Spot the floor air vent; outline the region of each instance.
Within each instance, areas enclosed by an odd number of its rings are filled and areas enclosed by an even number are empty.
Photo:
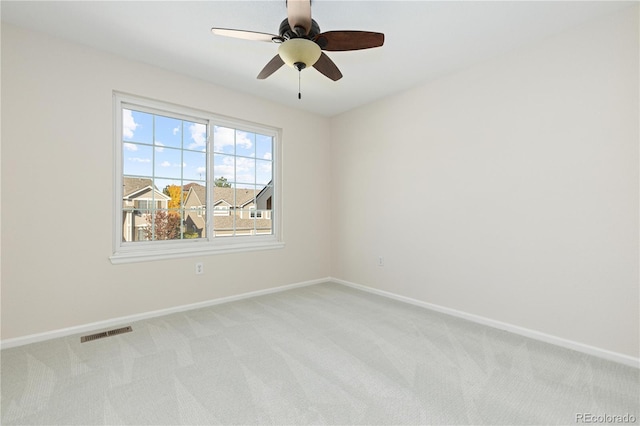
[[[131,325],[126,327],[120,328],[94,334],[81,337],[81,344],[86,342],[95,340],[120,334],[133,331]]]

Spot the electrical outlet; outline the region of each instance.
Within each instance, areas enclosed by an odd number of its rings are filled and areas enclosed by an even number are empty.
[[[203,274],[204,272],[204,268],[203,263],[199,262],[195,264],[195,273],[198,274]]]
[[[384,258],[381,256],[379,256],[378,261],[378,266],[384,266]]]

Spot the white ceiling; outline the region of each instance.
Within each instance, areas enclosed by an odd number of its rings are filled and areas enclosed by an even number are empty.
[[[286,17],[286,0],[240,1],[2,1],[1,5],[1,21],[39,31],[198,78],[239,91],[324,115],[331,116],[498,55],[508,52],[600,16],[631,6],[635,2],[557,1],[503,1],[495,2],[473,1],[352,1],[312,0],[312,16],[323,30],[365,30],[385,33],[385,45],[380,48],[351,52],[327,52],[345,76],[334,83],[311,68],[302,72],[302,100],[297,100],[298,72],[285,66],[266,80],[257,80],[256,75],[277,52],[276,44],[213,36],[209,31],[212,26],[241,29],[277,34],[280,22]]]

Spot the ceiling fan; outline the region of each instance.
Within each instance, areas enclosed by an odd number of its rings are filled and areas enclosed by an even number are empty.
[[[312,66],[321,73],[335,82],[342,78],[342,74],[336,65],[323,51],[346,51],[366,49],[383,46],[384,40],[384,34],[375,32],[347,30],[321,32],[317,22],[311,18],[311,0],[286,0],[287,8],[287,18],[283,20],[280,26],[278,35],[265,33],[215,27],[211,29],[213,34],[250,40],[272,42],[280,44],[277,55],[269,61],[258,75],[257,79],[265,79],[285,64],[291,66],[299,71]]]

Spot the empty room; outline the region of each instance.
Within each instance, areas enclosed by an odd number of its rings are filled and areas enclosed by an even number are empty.
[[[466,425],[640,424],[640,5],[634,1],[342,1],[320,0],[209,1],[1,1],[1,31],[1,424],[6,425],[209,425],[213,424]]]

